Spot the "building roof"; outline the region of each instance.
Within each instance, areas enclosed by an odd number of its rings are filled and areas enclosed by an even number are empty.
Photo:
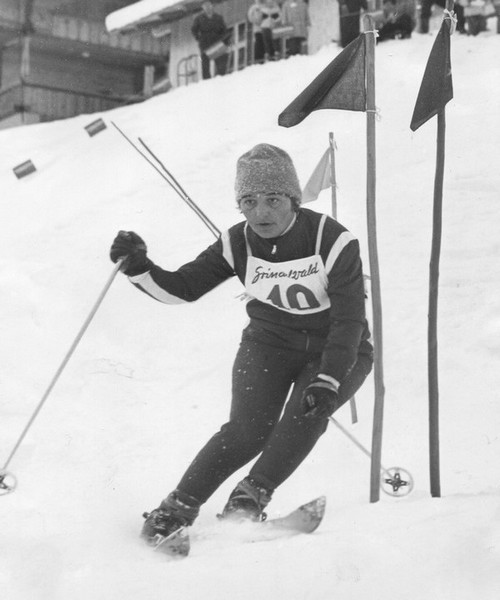
[[[198,11],[201,8],[202,0],[140,0],[140,1],[122,8],[107,15],[105,21],[106,27],[109,32],[114,32],[119,31],[123,32],[135,29],[152,28],[159,25],[177,20],[188,14]],[[218,0],[213,0],[215,4]]]

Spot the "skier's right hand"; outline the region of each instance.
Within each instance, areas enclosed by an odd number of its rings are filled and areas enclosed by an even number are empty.
[[[309,385],[305,388],[302,399],[302,407],[304,415],[308,418],[322,419],[330,417],[338,406],[338,384],[333,384],[333,378],[320,374],[312,380]]]
[[[123,261],[120,269],[126,276],[133,276],[141,274],[149,270],[152,263],[147,257],[147,247],[144,241],[135,232],[119,231],[111,246],[110,255],[112,262],[117,263],[121,258]]]

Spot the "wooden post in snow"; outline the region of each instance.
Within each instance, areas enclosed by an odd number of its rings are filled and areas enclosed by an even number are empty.
[[[437,114],[437,138],[436,165],[434,185],[433,226],[429,275],[428,335],[428,383],[429,405],[429,445],[430,481],[431,497],[441,497],[440,475],[439,408],[438,360],[437,322],[438,304],[439,270],[442,230],[443,181],[445,156],[445,110],[444,108]]]
[[[375,124],[376,116],[375,93],[375,44],[376,34],[373,17],[366,15],[365,20],[366,52],[366,105],[367,127],[367,218],[368,242],[371,282],[371,290],[373,310],[374,368],[375,395],[372,440],[372,453],[370,483],[370,502],[377,502],[380,497],[380,478],[384,399],[383,360],[382,319],[381,296],[377,243],[376,222],[376,147]]]

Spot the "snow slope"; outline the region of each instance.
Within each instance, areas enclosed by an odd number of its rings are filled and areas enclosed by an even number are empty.
[[[403,466],[413,473],[416,489],[405,499],[383,495],[377,504],[369,504],[369,459],[332,426],[299,470],[277,491],[269,512],[277,516],[322,493],[328,496],[327,516],[314,535],[250,544],[242,533],[220,530],[215,515],[244,471],[236,474],[208,501],[193,529],[192,555],[183,562],[169,562],[145,548],[138,538],[142,511],[154,508],[176,483],[199,447],[226,418],[229,404],[231,364],[246,317],[237,280],[227,283],[193,305],[167,307],[137,292],[120,273],[9,468],[20,480],[16,492],[0,498],[0,596],[9,600],[189,600],[312,599],[494,600],[500,592],[499,376],[499,149],[500,37],[490,19],[490,31],[477,37],[453,36],[452,60],[455,97],[447,107],[447,141],[439,309],[442,499],[431,499],[428,486],[426,330],[436,126],[435,119],[413,134],[408,127],[433,35],[386,43],[377,46],[377,101],[382,119],[377,123],[377,212],[384,327],[385,410],[383,464]],[[333,45],[310,57],[300,56],[176,90],[143,103],[102,114],[109,128],[91,139],[83,128],[99,114],[0,132],[0,245],[1,373],[0,466],[5,461],[111,273],[108,248],[118,229],[135,229],[147,241],[151,257],[166,268],[175,268],[213,242],[212,234],[112,126],[112,120],[134,139],[144,138],[221,230],[239,220],[232,193],[235,161],[239,155],[261,141],[278,144],[292,153],[303,185],[328,145],[328,132],[333,130],[337,142],[338,218],[360,238],[368,272],[365,196],[365,115],[340,111],[318,111],[294,129],[278,128],[277,115],[340,51]],[[374,381],[370,378],[357,396],[360,423],[352,427],[348,407],[336,416],[364,445],[370,448]],[[11,168],[31,158],[38,172],[19,181]],[[311,208],[329,211],[328,191]]]

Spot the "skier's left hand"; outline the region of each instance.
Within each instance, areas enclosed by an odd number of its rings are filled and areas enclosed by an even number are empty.
[[[338,392],[338,386],[329,378],[327,379],[318,374],[305,389],[302,399],[302,406],[305,416],[309,418],[327,418],[333,414],[337,406]]]

